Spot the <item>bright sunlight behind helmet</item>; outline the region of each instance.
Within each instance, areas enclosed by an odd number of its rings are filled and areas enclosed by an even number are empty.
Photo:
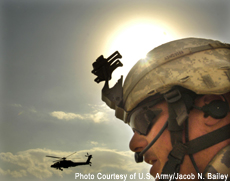
[[[163,25],[154,23],[150,21],[136,20],[119,27],[118,26],[118,30],[114,32],[108,40],[107,49],[107,53],[108,55],[117,50],[122,54],[124,65],[123,67],[113,73],[113,80],[118,80],[122,74],[125,78],[127,74],[133,65],[140,59],[145,58],[146,54],[154,47],[169,41],[173,39],[172,33],[168,28]],[[116,83],[112,81],[112,84]]]

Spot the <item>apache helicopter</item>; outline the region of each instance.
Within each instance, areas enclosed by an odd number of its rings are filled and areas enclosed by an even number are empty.
[[[59,160],[54,161],[55,163],[50,167],[58,169],[62,171],[64,170],[62,168],[74,167],[80,165],[90,165],[90,167],[92,163],[90,161],[92,157],[92,155],[90,155],[87,153],[88,154],[84,156],[88,157],[86,161],[87,162],[74,162],[70,160],[66,160],[66,158],[76,153],[77,152],[75,152],[71,154],[66,157],[61,158],[61,157],[52,156],[48,156],[48,155],[45,157],[57,158],[61,159]]]

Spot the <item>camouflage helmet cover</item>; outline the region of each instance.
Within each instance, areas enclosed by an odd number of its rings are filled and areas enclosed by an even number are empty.
[[[143,100],[158,93],[162,94],[167,92],[175,85],[181,86],[198,94],[223,94],[230,91],[230,44],[225,44],[218,41],[196,38],[188,38],[184,39],[176,40],[162,45],[154,49],[148,53],[145,59],[142,59],[137,62],[130,71],[125,80],[123,88],[123,107],[126,112],[130,111],[138,105]]]

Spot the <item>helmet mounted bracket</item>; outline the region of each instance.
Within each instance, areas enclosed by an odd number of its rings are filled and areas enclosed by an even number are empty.
[[[94,70],[93,68],[92,73],[96,75],[97,77],[94,81],[98,83],[102,81],[109,81],[112,77],[112,72],[118,67],[124,65],[120,62],[121,61],[116,59],[122,58],[122,57],[118,51],[116,51],[106,59],[102,56],[104,55],[99,56],[93,64],[92,63]]]
[[[105,81],[104,88],[103,86],[102,93],[102,99],[110,108],[115,110],[116,112],[115,114],[117,118],[122,119],[123,121],[124,113],[122,104],[123,96],[123,89],[122,85],[123,79],[123,75],[112,88],[109,88],[109,80],[111,80],[112,76],[112,72],[117,68],[123,66],[119,59],[122,58],[121,54],[117,51],[116,51],[106,59],[102,56],[104,55],[99,56],[93,64],[92,63],[93,67],[92,73],[98,77],[93,81],[100,83],[101,81]]]

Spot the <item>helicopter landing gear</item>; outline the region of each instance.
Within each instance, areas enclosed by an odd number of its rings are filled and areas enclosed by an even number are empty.
[[[57,169],[63,171],[63,168],[62,170],[59,166]]]

